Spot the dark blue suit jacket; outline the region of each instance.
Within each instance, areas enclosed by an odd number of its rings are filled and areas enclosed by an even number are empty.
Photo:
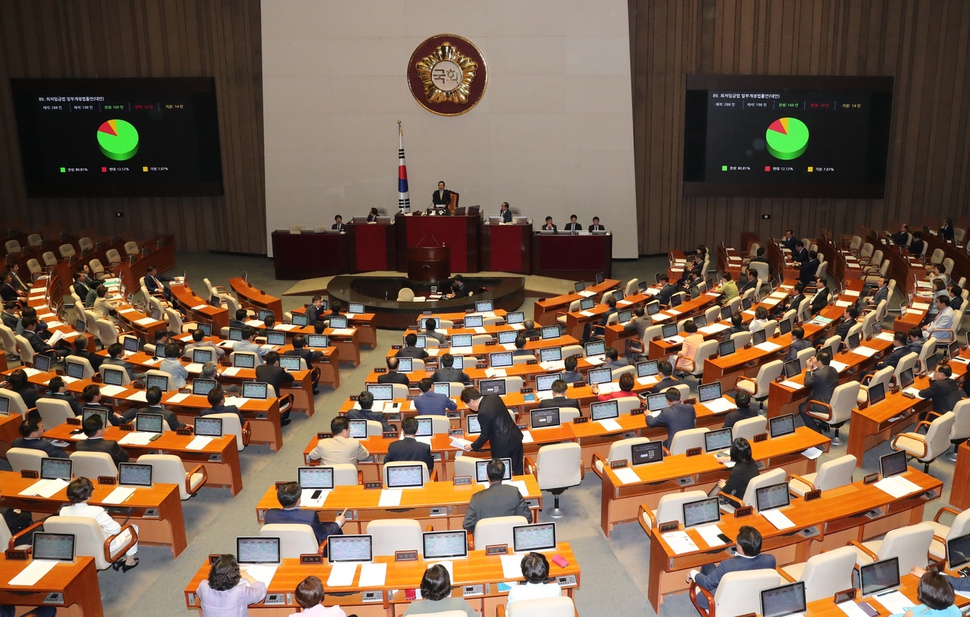
[[[336,522],[330,523],[325,523],[320,520],[316,512],[311,510],[291,509],[286,510],[274,508],[266,511],[264,522],[267,524],[307,524],[312,528],[318,544],[323,542],[329,535],[341,535],[342,531],[340,527]]]
[[[730,572],[763,569],[774,569],[776,565],[775,556],[768,554],[761,554],[752,558],[736,556],[722,562],[710,572],[697,574],[694,579],[696,583],[713,594],[724,575]]]
[[[894,348],[892,352],[886,356],[884,360],[876,364],[877,370],[889,366],[896,367],[901,359],[913,352],[905,345],[897,348]]]
[[[413,404],[420,415],[434,415],[445,416],[448,410],[456,411],[457,407],[456,402],[444,394],[435,393],[434,391],[428,391],[420,395],[413,400]]]
[[[402,440],[396,441],[389,444],[387,454],[384,458],[385,462],[411,461],[418,462],[424,462],[428,469],[429,474],[433,471],[434,465],[434,460],[432,455],[430,446],[424,443],[418,441],[412,437],[406,437]]]
[[[665,377],[648,391],[652,394],[656,394],[665,392],[669,388],[680,384],[681,382],[671,377]]]
[[[46,452],[49,457],[56,458],[68,458],[68,456],[64,451],[45,439],[41,438],[37,439],[27,439],[20,437],[13,440],[12,447],[32,449],[40,450]]]
[[[663,426],[667,427],[668,437],[664,442],[664,446],[669,448],[673,436],[680,431],[695,428],[696,413],[692,405],[681,403],[675,403],[674,405],[664,408],[657,417],[647,415],[646,420],[647,427],[654,427]]]

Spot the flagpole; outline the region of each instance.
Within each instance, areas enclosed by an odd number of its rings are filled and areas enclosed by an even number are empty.
[[[403,130],[402,121],[398,120],[399,134],[399,175],[398,180],[399,204],[399,211],[405,213],[410,213],[410,204],[405,154],[403,142]]]

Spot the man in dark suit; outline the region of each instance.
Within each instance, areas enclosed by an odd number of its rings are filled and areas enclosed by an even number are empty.
[[[696,413],[693,405],[682,403],[680,392],[675,388],[668,388],[665,392],[665,397],[669,405],[663,409],[655,416],[651,414],[646,416],[646,425],[651,428],[666,426],[668,435],[664,443],[664,447],[669,448],[674,435],[680,431],[696,428]]]
[[[899,245],[906,246],[907,242],[909,239],[909,232],[907,224],[902,224],[899,231],[891,235],[891,238],[894,244]]]
[[[601,366],[613,369],[617,369],[630,365],[625,359],[620,359],[618,352],[614,347],[607,347],[605,351],[605,356],[606,362]]]
[[[358,396],[357,405],[347,413],[347,417],[352,420],[363,420],[379,422],[383,431],[393,430],[387,421],[387,416],[383,413],[373,411],[374,397],[370,391],[364,390]]]
[[[404,340],[405,346],[398,350],[395,355],[398,357],[409,357],[423,360],[429,356],[428,352],[424,349],[417,347],[417,335],[413,333],[410,333],[406,335]]]
[[[723,428],[732,428],[739,421],[752,418],[759,416],[759,409],[757,405],[752,405],[750,394],[742,390],[738,390],[734,398],[737,409],[729,412],[725,417]]]
[[[467,384],[471,381],[469,376],[463,371],[453,368],[454,362],[454,356],[449,353],[445,353],[439,360],[439,368],[435,371],[431,377],[432,382],[457,382]]]
[[[245,418],[237,406],[233,405],[227,406],[225,393],[221,387],[217,386],[208,392],[207,398],[210,408],[200,412],[200,416],[204,416],[217,414],[230,413],[236,414],[239,419],[240,426],[245,425]]]
[[[386,358],[387,372],[378,376],[378,383],[385,384],[385,383],[400,384],[408,387],[410,384],[409,378],[404,374],[398,372],[399,364],[398,358],[394,356],[390,356]]]
[[[341,528],[345,521],[345,514],[346,510],[336,517],[334,523],[323,523],[315,510],[302,510],[300,506],[302,490],[299,484],[295,482],[280,484],[277,490],[277,497],[282,508],[274,508],[266,510],[264,522],[268,524],[305,524],[311,527],[316,538],[317,544],[321,543],[331,535],[342,535]]]
[[[827,404],[831,401],[835,389],[838,385],[838,373],[835,368],[830,366],[832,356],[828,349],[820,351],[814,358],[809,358],[806,364],[807,372],[804,378],[804,385],[810,389],[808,400],[799,405],[799,414],[805,426],[817,432],[829,432],[828,426],[820,424],[816,419],[807,414],[808,401],[816,401]]]
[[[513,356],[529,356],[534,357],[535,353],[531,350],[524,348],[528,342],[528,338],[521,334],[519,334],[514,341],[514,345]]]
[[[800,326],[794,326],[791,332],[792,338],[792,342],[786,355],[784,361],[787,362],[797,359],[798,352],[811,347],[811,342],[804,339],[804,329]]]
[[[823,277],[815,277],[817,292],[812,296],[810,304],[812,314],[816,315],[822,311],[828,303],[829,297],[829,290]]]
[[[779,241],[780,244],[787,248],[791,251],[794,252],[796,245],[797,240],[794,236],[792,229],[786,229],[782,237]]]
[[[62,378],[58,376],[51,379],[48,385],[49,393],[41,398],[48,398],[67,402],[76,416],[82,415],[82,407],[79,401],[74,397],[67,393],[67,387]]]
[[[924,248],[924,242],[922,238],[922,234],[919,232],[914,232],[912,235],[912,239],[909,244],[908,249],[911,255],[922,255]]]
[[[792,257],[794,262],[804,264],[811,260],[811,254],[801,240],[796,240],[794,250],[792,250]]]
[[[104,428],[100,414],[91,414],[83,423],[82,427],[87,439],[76,442],[75,447],[78,452],[101,452],[108,453],[112,458],[116,466],[120,463],[129,461],[130,458],[127,452],[120,447],[117,441],[103,439]]]
[[[919,398],[931,400],[933,404],[933,412],[940,414],[952,411],[957,402],[962,398],[962,392],[958,384],[952,377],[952,370],[949,364],[940,364],[932,374],[930,386],[919,391]],[[927,415],[925,411],[920,414],[920,421],[924,420]]]
[[[417,432],[419,424],[416,418],[409,416],[402,420],[401,427],[404,435],[403,439],[388,444],[388,451],[384,459],[385,462],[409,461],[424,462],[430,475],[434,468],[434,461],[431,451],[430,445],[416,440],[414,436]]]
[[[951,218],[947,217],[944,222],[943,226],[939,230],[939,237],[945,242],[954,242],[954,229]]]
[[[76,272],[73,277],[74,281],[72,286],[74,292],[87,307],[87,299],[89,294],[94,291],[94,288],[90,285],[86,275],[84,272]],[[94,299],[92,298],[91,303],[93,304]]]
[[[172,297],[171,289],[164,285],[162,277],[157,273],[157,269],[150,264],[147,269],[147,272],[144,278],[147,291],[152,295],[155,295],[159,293],[163,294],[166,299],[171,303]]]
[[[3,311],[0,315],[2,319],[2,324],[14,332],[16,331],[16,327],[20,319],[19,315],[16,312],[17,306],[17,302],[3,302]]]
[[[889,298],[889,294],[888,279],[885,277],[879,277],[874,293],[870,296],[865,298],[860,298],[860,306],[865,307],[867,304],[872,310],[876,309],[881,301],[886,301],[888,306]]]
[[[490,446],[493,458],[512,458],[513,475],[522,475],[523,461],[522,432],[516,425],[504,402],[500,396],[492,394],[483,396],[475,387],[469,387],[462,391],[461,398],[468,408],[477,413],[481,431],[479,437],[470,446],[466,446],[465,450],[480,451],[487,442]]]
[[[799,267],[799,281],[807,285],[811,283],[815,279],[820,263],[817,257],[817,252],[811,251],[808,259],[801,263]]]
[[[134,421],[137,414],[144,413],[161,414],[168,425],[173,431],[183,427],[183,425],[172,411],[165,408],[160,405],[163,393],[158,386],[153,386],[146,389],[146,397],[147,407],[127,410],[123,416],[126,422]]]
[[[242,330],[249,326],[244,322],[246,322],[248,315],[245,308],[238,308],[234,317],[229,323],[229,327]],[[312,325],[313,321],[308,322]]]
[[[24,294],[17,291],[13,284],[12,276],[9,272],[5,272],[0,277],[0,299],[6,302],[17,302]]]
[[[45,452],[49,457],[56,458],[69,458],[66,452],[42,437],[45,430],[43,422],[36,418],[29,418],[20,423],[19,429],[20,437],[13,440],[12,447],[33,449]]]
[[[52,360],[57,361],[68,354],[67,349],[56,349],[43,340],[37,333],[37,317],[27,317],[22,320],[24,331],[23,335],[31,346],[35,353],[39,353],[50,356]]]
[[[311,302],[306,308],[305,313],[308,318],[308,324],[312,326],[314,324],[322,317],[324,309],[323,306],[323,297],[320,295],[316,295],[312,297]]]
[[[893,335],[892,351],[889,354],[875,365],[876,371],[889,366],[896,367],[901,359],[913,352],[907,346],[907,334],[901,331],[896,331]]]
[[[274,351],[267,353],[264,359],[264,364],[256,366],[255,372],[257,381],[265,382],[273,386],[278,397],[282,395],[282,388],[288,386],[294,382],[294,377],[279,366],[279,354]],[[280,414],[281,425],[286,426],[292,421],[289,419],[290,411],[288,410]]]
[[[73,350],[70,355],[85,359],[90,363],[93,370],[97,373],[104,359],[104,356],[88,351],[87,348],[89,342],[88,337],[82,334],[74,338],[73,345]]]
[[[805,299],[804,291],[806,284],[799,282],[794,285],[793,292],[787,301],[779,306],[782,312],[789,310],[797,310],[802,301]]]
[[[688,576],[688,582],[693,582],[707,590],[713,595],[724,575],[730,572],[764,569],[774,570],[776,565],[775,557],[770,554],[761,555],[762,537],[759,531],[753,527],[745,525],[740,528],[736,541],[739,554],[724,561],[717,565],[709,564],[702,566],[701,570],[691,570]],[[703,608],[707,608],[707,599],[703,594],[697,593],[698,604]]]
[[[918,327],[911,327],[907,334],[907,347],[910,352],[917,353],[918,356],[921,352],[924,341],[922,337],[922,330]]]
[[[757,270],[753,269],[748,269],[746,272],[746,276],[743,282],[739,281],[740,286],[738,292],[741,297],[750,289],[757,289],[758,275]]]
[[[502,484],[502,480],[505,474],[505,465],[497,456],[487,463],[486,472],[489,482],[488,488],[473,495],[469,503],[462,525],[469,533],[473,533],[478,521],[488,518],[507,516],[524,516],[530,523],[532,519],[530,509],[518,489],[510,485]]]
[[[660,382],[651,388],[650,393],[655,394],[665,392],[670,388],[682,383],[673,376],[673,367],[669,361],[665,360],[658,361],[658,372],[661,377]]]
[[[423,333],[427,338],[431,338],[438,341],[440,346],[444,346],[446,339],[445,335],[435,330],[439,322],[434,318],[428,318],[424,320],[424,329]]]
[[[552,216],[546,216],[545,218],[544,225],[539,229],[546,231],[551,231],[555,232],[558,231],[557,226],[554,224]]]
[[[419,415],[431,415],[446,416],[448,411],[453,411],[457,410],[457,403],[447,395],[434,392],[432,379],[425,377],[419,381],[418,386],[422,393],[414,399],[412,403]]]
[[[677,286],[669,282],[669,277],[666,273],[660,276],[660,282],[661,288],[655,297],[660,304],[665,306],[669,304],[671,296],[677,291]]]
[[[511,223],[513,217],[511,212],[509,206],[508,202],[503,202],[500,207],[501,223]]]
[[[445,181],[438,181],[438,190],[433,193],[432,201],[435,210],[446,209],[450,206],[452,192],[446,189]]]
[[[600,231],[605,231],[605,226],[601,225],[599,217],[593,217],[592,222],[588,229],[589,232]]]
[[[293,349],[284,352],[283,356],[294,356],[302,358],[305,362],[307,366],[312,372],[312,385],[314,394],[318,393],[317,387],[320,376],[319,370],[315,370],[313,364],[321,360],[324,356],[323,352],[306,349],[306,339],[304,335],[300,334],[293,337],[292,342]]]
[[[579,399],[571,399],[566,396],[568,386],[566,382],[558,378],[552,385],[552,389],[553,397],[541,403],[540,406],[545,407],[573,407],[580,411],[580,416],[582,416],[581,408]]]
[[[837,326],[834,333],[839,336],[844,342],[846,339],[849,331],[857,322],[859,312],[856,306],[852,305],[847,308],[842,321]]]
[[[468,288],[461,275],[455,275],[453,282],[451,284],[451,291],[448,295],[449,298],[463,298],[468,296],[469,292]]]
[[[582,225],[578,223],[578,216],[574,214],[570,216],[570,221],[565,227],[565,231],[572,232],[577,232],[582,230]]]
[[[570,356],[564,359],[564,371],[559,379],[568,385],[578,382],[584,381],[583,375],[576,370],[578,365],[578,360],[576,356]]]
[[[346,226],[342,222],[342,216],[338,214],[334,217],[335,223],[331,227],[331,229],[340,232],[346,231]]]
[[[964,301],[962,296],[963,290],[959,285],[954,285],[949,288],[950,298],[950,307],[953,311],[957,311],[961,308]]]
[[[729,340],[732,336],[734,334],[741,332],[747,332],[748,330],[747,326],[743,323],[743,317],[742,313],[738,312],[731,315],[730,320],[732,325],[726,330],[724,332],[721,339],[723,341]]]

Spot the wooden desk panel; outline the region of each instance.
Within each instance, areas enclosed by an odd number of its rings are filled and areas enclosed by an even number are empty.
[[[214,329],[220,329],[229,325],[228,309],[224,307],[215,307],[208,304],[208,299],[204,299],[197,295],[185,284],[178,284],[173,282],[168,285],[174,301],[180,306],[187,316],[186,321],[201,321],[212,324]]]
[[[481,216],[477,215],[421,216],[397,214],[395,218],[397,245],[397,271],[407,272],[407,250],[411,247],[438,245],[445,245],[450,248],[449,265],[451,273],[467,273],[480,271],[479,264]]]
[[[242,305],[247,308],[251,307],[257,310],[262,309],[272,310],[277,323],[283,323],[284,314],[283,313],[281,300],[262,291],[256,288],[246,280],[240,277],[230,279],[230,286],[240,300]],[[277,275],[277,279],[281,278]],[[309,275],[304,274],[305,277]]]
[[[53,606],[57,608],[57,614],[64,616],[103,617],[103,608],[101,600],[97,571],[92,557],[77,557],[73,563],[61,563],[30,587],[10,585],[8,582],[30,564],[30,561],[15,561],[0,558],[0,604],[21,607]],[[63,593],[63,603],[54,605],[44,603],[48,593]]]
[[[600,234],[576,235],[565,233],[544,234],[534,231],[532,239],[532,272],[536,275],[570,279],[591,280],[598,274],[604,274],[608,279],[612,272],[612,233]]]
[[[502,224],[498,225],[482,224],[481,229],[481,266],[483,271],[497,271],[530,274],[532,270],[531,253],[531,242],[532,228],[530,223],[521,224]]]
[[[586,296],[574,292],[538,300],[534,303],[534,322],[539,325],[556,325],[556,313],[568,310],[569,306],[573,301],[580,300]],[[619,287],[621,281],[613,279],[607,279],[602,283],[586,287],[586,291],[594,293],[590,297],[594,297]]]
[[[276,280],[292,280],[326,276],[351,272],[352,259],[351,240],[346,233],[335,234],[327,233],[292,234],[287,230],[277,230],[272,233],[273,259]]]

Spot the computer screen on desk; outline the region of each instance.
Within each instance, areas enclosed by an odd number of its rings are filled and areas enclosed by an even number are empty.
[[[423,464],[415,464],[411,465],[403,465],[387,466],[385,469],[387,476],[387,489],[420,488],[424,486],[424,471],[425,469]]]
[[[480,483],[485,483],[489,482],[487,474],[487,467],[490,460],[480,460],[475,462],[476,468],[476,481]],[[508,481],[512,479],[512,462],[511,458],[503,458],[499,459],[504,463],[505,469],[503,477],[503,481]]]
[[[551,326],[543,326],[541,330],[541,336],[542,340],[546,340],[550,339],[557,338],[562,335],[560,329],[558,325],[553,325]]]
[[[708,432],[704,434],[705,438],[705,452],[713,452],[730,448],[732,443],[732,433],[730,428],[726,428]]]
[[[320,466],[318,467],[298,467],[298,479],[301,489],[334,489],[334,468],[327,466]]]
[[[800,581],[793,583],[760,591],[762,617],[784,617],[804,613],[807,609],[804,582]]]
[[[514,330],[509,330],[507,331],[502,331],[498,332],[498,344],[513,344],[518,336],[518,332]]]
[[[691,527],[713,523],[720,521],[720,511],[717,498],[713,497],[683,504],[683,515],[685,527]]]
[[[618,403],[616,399],[607,401],[595,402],[590,405],[591,418],[595,421],[599,420],[612,419],[618,418]]]
[[[102,380],[105,385],[121,386],[124,380],[124,368],[118,366],[118,369],[106,369],[102,370]],[[38,358],[42,356],[34,356]],[[36,361],[35,363],[35,369],[36,367]]]
[[[970,563],[970,534],[966,534],[958,537],[947,540],[946,548],[949,568],[952,570],[957,570]]]
[[[562,360],[562,347],[557,346],[553,347],[543,348],[539,350],[540,360],[543,362],[554,362]]]
[[[148,464],[128,463],[119,463],[119,484],[126,486],[133,486],[152,487],[152,466]]]
[[[795,432],[794,415],[792,414],[787,414],[779,417],[769,419],[769,430],[771,438],[775,438],[794,433]]]
[[[471,334],[453,334],[451,337],[451,341],[450,343],[451,347],[456,347],[460,348],[473,346],[473,338]]]
[[[52,458],[41,458],[41,464],[40,475],[42,479],[60,479],[68,481],[72,480],[72,460],[65,458]]]
[[[51,357],[43,354],[35,354],[33,357],[33,368],[37,370],[42,372],[46,372],[50,370],[51,364]]]
[[[413,358],[409,357],[398,357],[398,372],[403,373],[408,373],[412,372],[413,368]]]
[[[756,489],[756,505],[758,511],[763,511],[786,507],[790,504],[790,497],[787,483],[779,483]]]
[[[512,352],[495,352],[489,354],[489,364],[491,368],[505,368],[513,366],[513,356]]]
[[[481,433],[480,425],[477,414],[470,414],[466,416],[466,433],[469,435],[477,435]]]
[[[316,348],[321,349],[329,347],[329,339],[327,335],[319,334],[312,334],[307,336],[307,345],[312,348]]]
[[[285,332],[279,331],[268,331],[266,335],[267,337],[267,344],[274,346],[281,346],[286,345],[286,336]]]
[[[465,316],[464,323],[464,328],[478,328],[483,327],[484,323],[484,319],[482,315],[470,314]]]
[[[342,315],[334,315],[329,318],[329,327],[336,329],[343,329],[348,327],[348,320],[346,316]]]
[[[635,466],[649,463],[662,462],[664,458],[663,447],[662,442],[646,442],[648,443],[633,444],[631,447],[631,464]]]
[[[735,341],[731,339],[724,341],[720,342],[718,346],[718,353],[720,357],[728,356],[736,352],[736,348]]]
[[[861,596],[869,596],[884,590],[898,587],[900,583],[899,572],[898,557],[891,558],[861,566],[860,568]]]
[[[504,379],[494,379],[492,380],[481,380],[479,383],[482,394],[497,394],[501,396],[506,395],[506,383]]]
[[[532,525],[516,526],[513,527],[513,551],[516,553],[549,550],[555,549],[557,545],[556,538],[556,528],[555,523],[541,523]]]
[[[604,355],[606,346],[604,340],[598,340],[594,341],[591,341],[584,344],[584,352],[587,357]]]
[[[31,556],[33,560],[41,560],[73,562],[75,557],[75,542],[76,538],[74,534],[65,534],[35,531],[33,535]]]
[[[655,376],[659,373],[658,368],[658,360],[649,360],[647,361],[639,362],[636,364],[637,372],[637,377],[640,378],[652,376]]]
[[[784,367],[785,375],[787,379],[791,379],[797,376],[802,372],[800,359],[795,359],[791,360],[784,363]]]
[[[266,400],[268,397],[268,384],[263,382],[251,381],[244,381],[242,384],[242,397],[258,400]]]
[[[534,429],[556,427],[560,426],[560,417],[559,408],[539,408],[530,411],[530,426]]]
[[[698,385],[698,399],[700,403],[703,403],[721,398],[722,395],[721,390],[721,382],[713,382],[711,383]]]
[[[353,419],[349,421],[349,436],[356,439],[367,439],[367,420]]]
[[[192,383],[192,392],[194,395],[207,396],[210,391],[215,388],[218,383],[215,379],[195,378]]]
[[[305,327],[309,325],[309,316],[304,313],[293,313],[291,317],[291,321],[292,325],[300,327]]]
[[[486,300],[482,301],[475,301],[475,311],[479,313],[486,312],[490,312],[494,310],[493,300]]]
[[[602,368],[592,369],[588,371],[587,377],[589,385],[612,382],[612,369],[608,367],[604,367]]]
[[[506,314],[506,324],[514,324],[523,323],[525,320],[524,312],[517,311],[515,312],[511,312]]]
[[[162,433],[164,419],[162,414],[150,413],[138,413],[135,417],[135,425],[136,431],[141,432]]]
[[[375,401],[388,401],[393,400],[393,384],[366,384],[366,388],[373,396]]]
[[[445,559],[462,558],[467,556],[467,533],[464,529],[455,531],[444,531],[424,532],[422,536],[423,556],[424,560],[435,559]]]
[[[553,383],[561,378],[561,374],[557,373],[552,374],[536,375],[536,392],[542,392],[551,391]]]
[[[237,549],[237,562],[240,564],[279,564],[281,561],[281,555],[280,538],[276,537],[236,537]]]
[[[302,358],[298,356],[293,356],[281,355],[279,359],[280,367],[289,372],[297,372],[303,369],[301,364]]]
[[[198,348],[192,350],[192,362],[202,364],[209,362],[213,360],[213,350],[208,348],[202,349],[203,348]]]
[[[868,386],[867,393],[870,405],[874,405],[884,400],[886,396],[885,387],[885,383],[879,383]]]
[[[197,436],[220,437],[223,435],[222,418],[211,418],[199,417],[194,419],[194,432]]]
[[[880,474],[882,478],[886,478],[901,474],[907,471],[906,451],[900,451],[882,455],[879,460],[880,470]]]

